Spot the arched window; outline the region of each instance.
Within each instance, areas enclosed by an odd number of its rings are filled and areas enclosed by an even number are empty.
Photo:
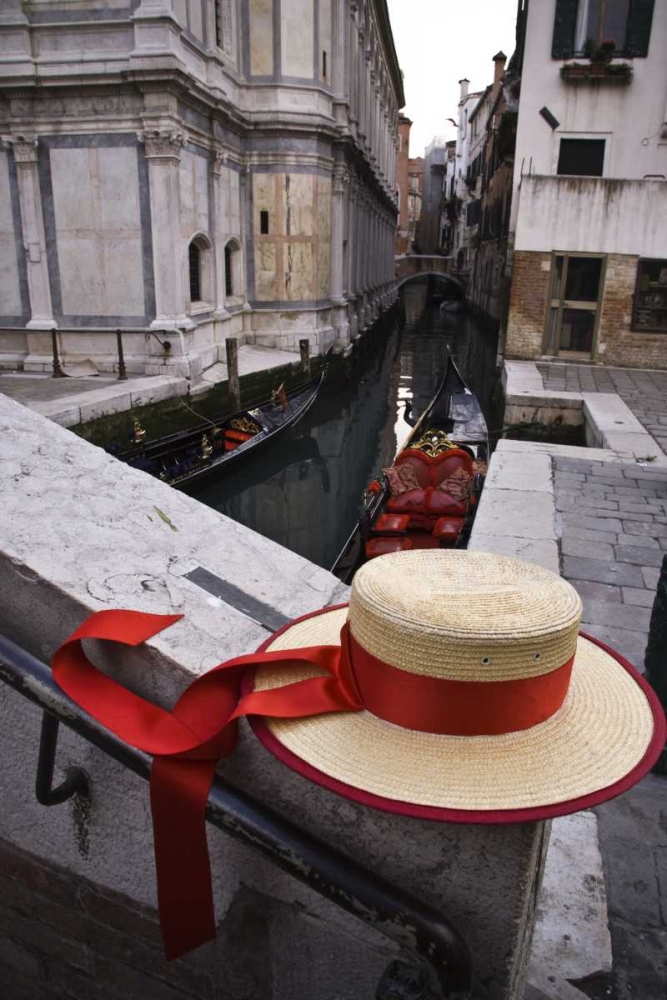
[[[193,237],[188,247],[188,263],[189,297],[191,306],[212,302],[214,298],[213,291],[212,258],[212,249],[210,241],[203,234]]]
[[[239,242],[235,239],[230,239],[225,246],[224,251],[225,292],[226,298],[231,298],[242,297],[244,293],[243,288],[241,249]]]

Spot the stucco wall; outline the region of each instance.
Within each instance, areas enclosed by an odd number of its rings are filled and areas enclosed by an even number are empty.
[[[524,173],[547,175],[556,172],[560,136],[606,138],[604,177],[641,179],[650,174],[667,175],[667,144],[661,137],[660,128],[665,118],[665,98],[667,83],[667,64],[663,56],[667,48],[667,3],[655,2],[648,58],[632,59],[633,79],[629,85],[590,83],[568,83],[562,80],[559,72],[564,60],[552,59],[551,52],[556,0],[542,0],[529,4],[527,31],[523,64],[515,162],[515,184]],[[560,125],[554,132],[538,112],[545,105],[556,118]]]
[[[667,258],[667,181],[617,180],[589,177],[539,176],[523,176],[518,194],[520,204],[515,241],[517,250],[633,254]]]

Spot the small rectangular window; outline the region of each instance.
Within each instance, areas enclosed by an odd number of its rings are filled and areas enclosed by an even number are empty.
[[[269,234],[269,212],[266,210],[260,210],[260,234],[265,235]]]
[[[327,53],[324,49],[322,55],[322,78],[326,80],[327,76]]]
[[[639,260],[634,303],[632,329],[638,331],[667,333],[667,260],[653,259]]]
[[[582,176],[603,176],[605,145],[605,139],[570,139],[562,138],[560,144],[557,174],[561,175]]]

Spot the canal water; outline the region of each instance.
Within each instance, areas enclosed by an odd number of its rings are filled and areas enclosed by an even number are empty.
[[[404,285],[401,310],[396,310],[367,337],[346,378],[324,387],[309,414],[267,451],[236,472],[206,486],[194,495],[199,501],[326,568],[331,567],[355,525],[366,485],[390,464],[411,428],[403,418],[406,401],[411,400],[415,416],[427,406],[450,352],[471,389],[477,393],[489,422],[497,345],[497,335],[467,314],[441,314],[439,305],[430,298],[427,280]]]

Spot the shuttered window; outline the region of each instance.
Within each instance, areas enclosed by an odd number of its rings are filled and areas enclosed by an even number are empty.
[[[618,55],[645,58],[648,54],[654,5],[654,0],[557,0],[556,5],[552,43],[552,57],[556,59],[566,59],[582,54],[587,40],[597,45],[606,40],[615,40]]]

